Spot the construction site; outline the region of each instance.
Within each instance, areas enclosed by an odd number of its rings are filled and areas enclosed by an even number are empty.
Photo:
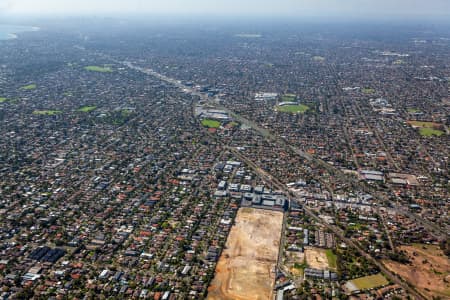
[[[208,299],[272,299],[275,276],[274,271],[278,256],[280,239],[282,228],[283,216],[283,212],[249,208],[241,208],[237,213],[235,224],[231,230],[224,250],[217,265],[215,276],[208,290]]]

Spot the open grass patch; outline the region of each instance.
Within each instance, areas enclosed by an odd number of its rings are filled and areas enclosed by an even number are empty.
[[[371,94],[375,93],[375,90],[372,88],[363,88],[362,91],[364,94]]]
[[[8,101],[8,99],[4,97],[0,97],[0,103],[3,103]]]
[[[304,113],[309,110],[309,107],[305,105],[301,104],[297,105],[288,105],[278,106],[277,105],[276,110],[280,112],[291,113]]]
[[[314,55],[313,60],[317,62],[321,62],[325,61],[325,58],[321,56],[315,56]]]
[[[213,128],[219,128],[221,124],[219,121],[208,119],[203,119],[201,122],[204,127]]]
[[[120,115],[123,117],[129,117],[133,112],[132,110],[128,109],[124,109],[120,110]]]
[[[63,112],[59,110],[36,110],[32,112],[34,113],[32,114],[37,115],[43,115],[50,116],[60,114]]]
[[[409,113],[419,113],[422,111],[416,108],[408,108],[407,111]]]
[[[87,66],[83,68],[88,71],[90,71],[104,73],[109,73],[113,72],[112,68],[107,66],[102,67],[100,66]]]
[[[328,261],[329,267],[332,269],[336,270],[337,268],[337,257],[330,248],[325,251]]]
[[[77,111],[79,112],[83,112],[87,113],[93,111],[98,107],[96,106],[84,106],[80,107]]]
[[[366,290],[380,287],[385,286],[389,284],[388,280],[380,273],[377,273],[379,274],[358,278],[350,281],[360,290]]]
[[[445,133],[443,130],[439,130],[442,129],[441,124],[433,122],[419,121],[407,121],[408,124],[415,128],[419,128],[419,134],[422,136],[428,137],[435,136],[440,136],[444,134]]]
[[[31,84],[23,86],[19,89],[24,90],[33,90],[37,88],[37,85],[35,84]]]
[[[422,136],[429,137],[434,136],[438,136],[438,137],[444,134],[444,131],[438,130],[439,129],[427,128],[420,128],[419,130],[419,134]]]

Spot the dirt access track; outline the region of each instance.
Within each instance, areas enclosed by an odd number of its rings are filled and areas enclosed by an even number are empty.
[[[282,227],[283,213],[279,212],[259,209],[247,208],[241,208],[237,214],[235,224],[232,228],[228,237],[225,248],[220,258],[216,268],[216,274],[208,290],[208,299],[214,300],[219,299],[250,300],[269,299],[273,298],[274,273],[273,272],[277,260]]]

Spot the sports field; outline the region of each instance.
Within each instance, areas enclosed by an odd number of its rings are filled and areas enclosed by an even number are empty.
[[[35,84],[31,84],[21,87],[21,90],[33,90],[37,88],[37,85]]]
[[[437,129],[441,124],[433,122],[419,121],[407,121],[408,124],[414,127],[419,128],[419,134],[422,136],[427,136],[425,137],[434,136],[440,136],[444,134],[445,132],[441,130]]]
[[[62,113],[62,111],[56,110],[37,110],[33,111],[33,114],[36,115],[49,115],[47,116],[56,115]]]
[[[110,73],[114,71],[109,67],[93,66],[86,66],[84,69],[88,71],[91,71],[103,73]]]
[[[409,108],[408,107],[407,112],[412,113],[420,113],[421,112],[420,109],[414,108]]]
[[[371,94],[375,93],[375,90],[371,88],[363,88],[362,91],[364,94]]]
[[[205,119],[201,121],[201,122],[204,127],[213,128],[219,128],[221,124],[219,121],[209,119]]]
[[[81,107],[76,111],[81,112],[90,112],[96,109],[98,107],[94,106],[85,106]]]
[[[313,60],[317,62],[321,62],[325,61],[325,58],[321,56],[315,56],[314,55]]]
[[[276,111],[288,113],[304,113],[309,110],[309,107],[305,105],[301,104],[299,105],[288,105],[278,106],[274,109],[276,109]]]
[[[420,128],[419,130],[419,134],[422,136],[430,137],[431,136],[440,136],[444,134],[444,132],[440,130],[429,128]]]
[[[350,281],[358,290],[366,290],[370,289],[384,286],[389,284],[388,280],[380,273],[377,273],[379,274],[368,276],[367,276],[355,279]]]

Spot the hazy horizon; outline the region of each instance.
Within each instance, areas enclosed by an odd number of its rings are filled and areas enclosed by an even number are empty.
[[[277,0],[249,0],[245,1],[231,0],[219,0],[215,1],[201,0],[167,0],[163,1],[151,0],[76,0],[6,0],[0,2],[0,14],[5,17],[30,16],[36,17],[49,16],[110,16],[133,15],[178,15],[187,17],[192,16],[255,17],[300,18],[383,19],[444,19],[450,16],[450,1],[438,0],[421,1],[417,0],[380,0],[376,1],[362,0]]]

